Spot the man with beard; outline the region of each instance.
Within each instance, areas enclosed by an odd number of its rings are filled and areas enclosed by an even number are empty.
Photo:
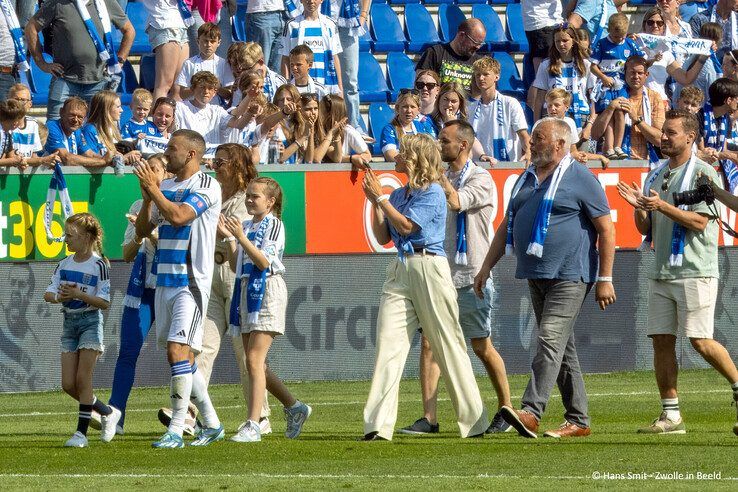
[[[505,253],[515,254],[517,261],[516,278],[527,279],[538,328],[531,377],[522,399],[522,411],[506,405],[501,408],[502,417],[524,437],[536,438],[539,424],[554,386],[558,384],[565,409],[565,422],[556,430],[547,431],[544,436],[557,438],[587,436],[591,433],[586,393],[575,346],[574,326],[583,301],[591,288],[596,284],[596,300],[602,310],[616,301],[612,282],[615,236],[608,203],[603,190],[596,178],[585,166],[574,161],[569,152],[573,137],[566,122],[553,118],[544,118],[533,132],[531,147],[532,164],[519,178],[513,188],[505,220],[497,230],[481,269],[475,279],[474,288],[481,299],[491,270]]]
[[[677,334],[688,337],[692,347],[726,379],[731,386],[734,402],[738,402],[738,371],[725,347],[713,339],[715,306],[718,292],[718,219],[704,201],[689,205],[675,206],[673,194],[696,188],[696,180],[701,176],[708,176],[713,183],[719,183],[719,177],[713,167],[695,157],[692,147],[698,135],[698,121],[689,113],[680,109],[667,112],[661,143],[662,153],[670,158],[647,176],[643,192],[636,184],[628,185],[622,182],[618,184],[618,192],[635,210],[635,222],[639,232],[652,238],[655,255],[649,283],[648,335],[652,340],[654,351],[654,368],[663,410],[659,417],[649,426],[639,429],[638,433],[657,434],[685,434],[686,428],[680,413],[677,389],[678,364],[676,353]],[[729,204],[733,200],[715,184],[716,195]],[[732,429],[738,436],[738,423]]]
[[[8,282],[8,297],[0,303],[4,317],[4,324],[0,324],[0,392],[39,390],[44,381],[43,375],[39,373],[39,359],[37,355],[40,342],[28,323],[28,314],[29,300],[33,298],[34,276],[29,263],[11,264]]]

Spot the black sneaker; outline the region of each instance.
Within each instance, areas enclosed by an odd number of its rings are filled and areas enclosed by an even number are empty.
[[[512,430],[512,426],[506,422],[499,411],[494,415],[492,422],[486,431],[486,434],[503,433],[508,432]]]
[[[432,425],[427,418],[423,417],[416,421],[411,425],[397,431],[402,434],[415,435],[432,434],[439,433],[439,424]]]

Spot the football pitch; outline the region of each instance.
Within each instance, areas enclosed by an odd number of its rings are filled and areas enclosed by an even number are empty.
[[[0,476],[4,489],[159,489],[182,490],[240,489],[320,490],[345,488],[399,490],[464,490],[469,489],[544,490],[611,488],[727,489],[738,490],[738,437],[731,432],[737,416],[728,385],[715,371],[695,370],[680,373],[680,404],[687,428],[687,435],[653,436],[635,434],[637,428],[650,423],[661,411],[652,371],[585,375],[593,431],[590,437],[558,441],[550,438],[524,439],[513,433],[460,440],[448,397],[441,385],[439,407],[440,435],[417,437],[396,434],[393,442],[356,442],[362,433],[362,411],[368,391],[369,382],[310,382],[288,384],[293,393],[314,408],[300,438],[294,441],[284,438],[285,421],[279,404],[272,398],[272,434],[263,437],[262,443],[241,444],[228,441],[245,415],[240,386],[222,385],[211,387],[212,398],[226,429],[226,440],[200,449],[154,450],[149,445],[165,431],[156,419],[156,409],[168,403],[166,388],[133,389],[124,434],[107,445],[99,441],[99,432],[90,429],[90,446],[85,449],[69,449],[61,447],[76,427],[76,403],[60,392],[0,395]],[[397,427],[409,424],[422,415],[418,380],[406,380],[402,382]],[[564,420],[561,399],[553,396],[539,431],[555,428]],[[491,415],[498,406],[488,378],[477,380]],[[528,376],[510,377],[514,405],[518,405]],[[107,398],[109,392],[101,389],[97,396]]]

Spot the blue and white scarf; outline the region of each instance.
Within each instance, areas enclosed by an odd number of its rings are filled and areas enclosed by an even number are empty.
[[[186,4],[184,0],[177,0],[177,6],[184,24],[188,27],[192,26],[195,22],[190,7]]]
[[[568,153],[561,161],[551,176],[551,181],[547,190],[539,205],[526,254],[541,258],[543,253],[543,246],[547,233],[556,192],[565,173],[574,161]],[[506,255],[514,255],[514,241],[513,237],[514,213],[513,201],[530,174],[536,180],[535,166],[531,165],[525,170],[516,183],[512,191],[508,208],[508,216],[506,246],[505,251]]]
[[[733,134],[729,116],[727,113],[716,120],[712,106],[706,104],[703,111],[704,117],[703,121],[705,132],[705,146],[721,151],[724,149],[726,140],[734,136]],[[738,185],[738,166],[732,160],[724,159],[719,161],[722,170],[728,184],[728,189],[732,195]]]
[[[674,221],[672,233],[671,248],[669,259],[670,266],[681,266],[683,261],[683,256],[685,244],[686,228]],[[693,153],[687,164],[680,184],[679,191],[683,192],[690,188],[695,167],[695,154]],[[646,196],[650,196],[651,187],[658,176],[668,168],[668,160],[665,160],[649,177],[644,187],[643,194]],[[650,227],[641,246],[638,249],[642,251],[650,249],[650,245],[652,240],[652,231]],[[679,205],[680,210],[688,210],[688,205]],[[649,212],[649,221],[652,215]]]
[[[130,275],[126,294],[123,302],[124,306],[135,309],[139,308],[145,287],[146,277],[146,260],[145,245],[142,244],[136,255]]]
[[[304,10],[302,4],[299,0],[296,2],[293,0],[284,0],[284,5],[288,15],[292,19],[296,18],[302,14]]]
[[[27,49],[23,33],[18,21],[16,13],[11,0],[0,0],[0,7],[4,15],[15,49],[15,60],[19,71],[25,72],[30,69],[26,54]]]
[[[467,250],[467,230],[466,226],[467,216],[467,211],[461,211],[457,213],[456,222],[456,252],[454,262],[458,265],[468,265]],[[470,175],[470,172],[475,164],[469,159],[462,170],[457,180],[452,184],[457,191],[461,189]],[[450,177],[450,169],[446,173],[447,177]]]
[[[353,37],[360,37],[366,33],[365,24],[363,27],[360,23],[361,6],[359,0],[337,0],[336,4],[340,3],[337,14],[334,10],[334,0],[323,0],[321,7],[321,13],[335,20],[339,27],[349,29],[349,34]]]
[[[553,77],[553,83],[551,88],[562,88],[571,93],[572,97],[572,102],[568,112],[574,121],[578,129],[581,129],[591,112],[590,106],[585,91],[587,80],[587,72],[581,75],[573,62],[563,63],[561,75]]]
[[[110,17],[104,0],[93,0],[104,31],[104,40],[100,38],[86,5],[86,0],[75,0],[76,7],[82,19],[101,60],[107,63],[107,72],[110,74],[116,74],[122,72],[113,43],[111,32],[111,26]]]
[[[338,88],[338,76],[335,64],[333,51],[330,49],[332,36],[338,36],[338,32],[334,30],[334,26],[332,20],[323,15],[319,15],[318,20],[320,24],[321,35],[323,39],[323,44],[326,48],[324,52],[323,68],[324,72],[324,79],[323,84],[330,93],[335,93]],[[302,26],[297,26],[297,36],[296,45],[305,44],[304,40],[306,33],[306,29]],[[265,90],[267,82],[265,80]]]
[[[240,322],[241,310],[241,278],[248,276],[247,289],[247,324],[254,324],[258,322],[266,287],[266,281],[269,268],[262,270],[258,269],[252,262],[244,262],[242,257],[246,254],[241,248],[238,257],[236,270],[237,274],[233,291],[229,316],[230,331],[232,336],[238,336],[241,332]],[[247,232],[247,237],[258,250],[262,248],[267,229],[273,217],[269,214],[262,219],[256,232]]]
[[[632,122],[628,113],[625,113],[625,129],[621,146],[621,148],[626,154],[630,155],[631,151],[631,142]],[[646,87],[644,86],[642,90],[642,115],[644,123],[650,126],[652,122],[651,104]],[[648,153],[648,158],[651,169],[659,163],[659,157],[653,144],[651,144],[646,138],[646,142]]]
[[[493,118],[491,130],[493,139],[493,145],[492,154],[495,159],[499,161],[510,161],[510,156],[507,147],[508,124],[505,123],[503,104],[501,94],[497,91],[495,97],[490,103],[495,106],[495,118]],[[483,102],[479,99],[472,118],[471,124],[476,134],[480,133],[478,127],[481,116]]]
[[[738,49],[738,14],[732,10],[730,13],[731,37],[731,43],[728,49]],[[714,22],[722,25],[721,19],[718,19],[717,10],[717,6],[715,5],[711,9],[709,18],[710,22]]]
[[[51,226],[54,213],[54,207],[56,200],[56,196],[58,191],[62,211],[62,215],[65,221],[74,213],[65,178],[62,172],[60,164],[56,163],[47,192],[46,206],[44,214],[44,224],[48,241],[57,242],[63,242],[65,236],[55,237],[51,230]]]

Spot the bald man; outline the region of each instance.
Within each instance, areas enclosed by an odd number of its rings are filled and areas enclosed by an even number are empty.
[[[480,20],[475,18],[469,18],[460,24],[456,36],[451,42],[432,46],[425,50],[416,66],[416,72],[420,70],[432,70],[439,74],[442,83],[455,81],[460,83],[475,97],[476,91],[472,82],[473,78],[472,64],[481,57],[476,53],[484,44],[486,36],[486,28]]]

